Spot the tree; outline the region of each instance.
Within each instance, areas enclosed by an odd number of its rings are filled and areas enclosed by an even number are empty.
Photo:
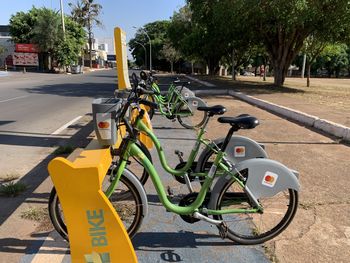
[[[61,18],[58,12],[50,9],[44,8],[38,9],[34,7],[26,13],[22,12],[19,12],[12,16],[10,20],[10,32],[12,39],[14,39],[16,43],[33,43],[38,45],[41,54],[48,63],[48,69],[52,69],[51,61],[55,61],[60,66],[66,66],[76,62],[81,49],[85,42],[86,36],[84,29],[78,24],[68,17],[65,18],[66,26],[66,33],[64,39],[61,23]]]
[[[77,64],[82,48],[86,42],[86,34],[83,28],[69,17],[65,17],[65,22],[66,32],[64,40],[56,44],[54,50],[54,56],[57,62],[61,66],[68,66],[73,64]]]
[[[310,86],[311,68],[313,64],[324,49],[327,45],[327,41],[323,38],[320,36],[315,35],[311,34],[305,41],[304,47],[302,50],[305,55],[306,53],[306,58],[307,78],[307,87],[311,87]]]
[[[348,32],[350,17],[350,3],[346,0],[335,0],[331,1],[315,0],[310,1],[300,0],[294,0],[288,1],[280,0],[250,1],[238,0],[245,3],[249,13],[247,22],[256,33],[261,37],[261,41],[265,46],[271,60],[274,72],[274,81],[275,85],[279,86],[283,85],[287,71],[292,61],[299,52],[303,46],[304,41],[310,34],[318,32],[325,32],[344,37]]]
[[[130,49],[131,53],[135,59],[136,64],[140,67],[143,63],[145,55],[143,47],[137,43],[142,43],[145,47],[149,55],[149,41],[146,35],[143,31],[146,31],[149,36],[151,40],[152,52],[152,63],[155,68],[161,69],[168,66],[162,52],[164,46],[167,41],[168,43],[168,37],[167,33],[169,25],[170,25],[170,21],[165,20],[156,21],[151,23],[145,24],[142,29],[138,29],[136,33],[134,38],[130,39],[129,44]]]
[[[172,69],[174,68],[173,66],[176,61],[179,60],[180,56],[179,52],[175,50],[175,49],[168,40],[164,45],[163,48],[160,53],[166,60],[170,62],[171,68],[171,72],[172,74],[174,70]]]
[[[35,24],[36,24],[39,11],[40,10],[34,7],[26,13],[24,12],[17,12],[16,14],[12,15],[9,21],[9,28],[10,34],[14,43],[31,43],[32,40],[34,35],[33,29]]]
[[[92,67],[92,34],[93,34],[92,30],[95,25],[98,26],[102,26],[102,22],[99,20],[99,16],[101,12],[103,6],[97,3],[94,3],[94,0],[80,0],[75,3],[77,4],[69,3],[69,5],[72,9],[71,11],[72,19],[78,23],[86,29],[88,33],[89,53],[89,65],[91,69]]]
[[[330,77],[334,74],[337,77],[339,77],[340,72],[342,69],[346,69],[346,68],[349,63],[347,51],[347,45],[343,44],[328,44],[324,49],[321,54],[320,57],[320,61],[325,68],[326,68],[328,72],[328,76]]]
[[[60,17],[57,11],[45,8],[43,8],[38,10],[37,20],[33,27],[33,35],[31,41],[37,44],[41,52],[47,55],[48,59],[48,67],[50,71],[52,68],[52,59],[53,51],[59,39],[63,39],[63,33],[60,28],[61,22]]]

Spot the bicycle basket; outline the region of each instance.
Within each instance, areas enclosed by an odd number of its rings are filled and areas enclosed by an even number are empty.
[[[92,105],[92,109],[94,128],[98,141],[101,146],[110,146],[115,144],[117,140],[117,131],[116,127],[115,114],[120,108],[122,103],[122,99],[114,98],[99,98],[93,100]]]

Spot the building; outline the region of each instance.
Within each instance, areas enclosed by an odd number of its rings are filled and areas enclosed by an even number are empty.
[[[4,67],[6,57],[10,55],[14,52],[15,48],[15,44],[12,41],[9,31],[9,26],[7,25],[0,25],[0,46],[4,48],[4,52],[0,53],[0,68]]]

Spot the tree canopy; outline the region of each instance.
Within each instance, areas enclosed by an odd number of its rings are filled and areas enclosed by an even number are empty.
[[[24,12],[19,12],[11,16],[10,23],[10,35],[15,43],[30,43],[37,44],[41,53],[46,54],[50,61],[52,59],[58,63],[59,66],[66,66],[76,63],[82,47],[85,43],[86,36],[85,32],[81,26],[69,17],[65,17],[66,34],[63,37],[61,18],[58,12],[47,8],[36,8],[34,7],[26,13]],[[51,69],[50,62],[48,68]]]
[[[274,73],[275,85],[282,86],[288,69],[294,59],[299,53],[304,45],[306,39],[311,35],[328,42],[348,40],[350,35],[350,2],[346,0],[313,0],[309,1],[301,0],[219,0],[215,1],[207,0],[187,0],[187,5],[174,14],[169,30],[169,36],[175,48],[181,51],[183,55],[193,55],[197,58],[205,60],[212,75],[216,72],[220,61],[224,56],[227,63],[230,59],[233,66],[240,64],[239,60],[256,57],[254,53],[262,47],[265,51],[258,53],[267,54]]]

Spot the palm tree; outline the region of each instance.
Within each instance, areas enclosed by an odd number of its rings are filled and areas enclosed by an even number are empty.
[[[98,26],[102,26],[102,22],[99,20],[99,16],[103,7],[99,4],[94,2],[94,0],[79,0],[75,3],[77,4],[69,3],[69,5],[72,9],[71,10],[71,15],[73,20],[77,22],[81,25],[86,29],[88,33],[89,51],[90,68],[92,68],[92,29],[94,25]]]

